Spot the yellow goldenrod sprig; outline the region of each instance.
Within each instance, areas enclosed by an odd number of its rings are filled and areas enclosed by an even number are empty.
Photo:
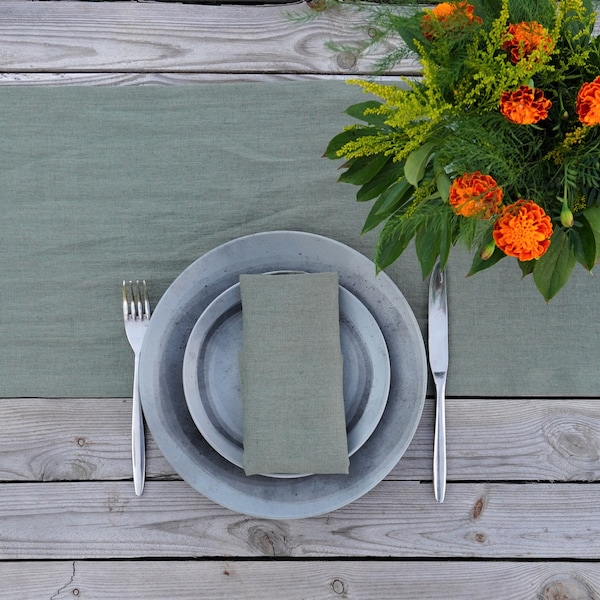
[[[549,160],[554,162],[557,166],[563,164],[567,155],[572,148],[576,145],[582,144],[590,131],[590,128],[582,125],[571,131],[566,133],[565,137],[561,144],[549,152],[544,156],[544,160]]]

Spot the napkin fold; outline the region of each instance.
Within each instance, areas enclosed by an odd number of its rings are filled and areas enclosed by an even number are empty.
[[[334,273],[308,274],[240,275],[243,327],[242,348],[240,358],[240,377],[243,406],[243,464],[246,475],[265,473],[348,473],[349,464],[343,393],[343,363],[340,343],[338,274]]]

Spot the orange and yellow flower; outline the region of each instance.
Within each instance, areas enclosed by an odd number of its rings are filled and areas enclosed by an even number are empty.
[[[552,223],[550,218],[541,207],[531,200],[519,200],[504,209],[494,224],[493,237],[496,244],[506,255],[515,257],[521,261],[527,261],[541,257],[547,250],[550,244],[550,239],[552,235]]]
[[[526,22],[525,21],[517,24],[511,24],[506,31],[506,39],[501,46],[503,50],[508,51],[510,60],[514,64],[529,56],[535,51],[540,49],[547,53],[551,52],[553,48],[553,43],[551,37],[545,27],[536,21]]]
[[[451,185],[449,195],[449,203],[455,213],[462,216],[480,219],[488,219],[499,212],[503,194],[503,190],[491,176],[476,171],[472,173],[467,173],[454,179]]]
[[[474,6],[466,2],[443,2],[438,4],[431,10],[425,13],[422,20],[422,29],[424,36],[428,39],[434,39],[436,35],[440,30],[441,25],[445,31],[454,31],[461,30],[465,27],[471,24],[478,24],[482,23],[482,19],[474,14]]]
[[[584,83],[578,93],[576,103],[576,111],[581,122],[585,125],[591,126],[600,125],[600,75],[591,82]]]
[[[527,86],[520,86],[517,90],[509,92],[502,92],[500,102],[500,111],[506,118],[515,123],[524,125],[536,123],[546,118],[552,105],[551,101],[544,96],[544,92],[539,89],[534,89]]]

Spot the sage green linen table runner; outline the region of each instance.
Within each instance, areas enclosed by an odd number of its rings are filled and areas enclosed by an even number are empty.
[[[320,158],[329,139],[351,120],[342,113],[345,106],[365,99],[361,91],[340,82],[316,81],[107,88],[67,87],[4,87],[0,90],[2,235],[0,241],[0,396],[95,397],[130,396],[133,357],[123,331],[119,292],[122,278],[147,278],[153,303],[188,264],[213,247],[238,236],[265,230],[297,229],[329,236],[371,256],[376,234],[358,235],[370,206],[354,202],[354,188],[336,182],[336,163]],[[581,270],[547,307],[529,281],[520,282],[517,265],[507,260],[490,270],[465,281],[470,259],[466,253],[457,253],[449,265],[450,354],[449,395],[597,395],[600,388],[600,283]],[[411,250],[389,272],[407,297],[425,332],[427,289]]]

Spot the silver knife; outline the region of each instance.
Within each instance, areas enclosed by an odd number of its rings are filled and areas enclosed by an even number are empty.
[[[448,364],[448,319],[446,281],[446,273],[440,269],[439,259],[434,268],[430,279],[428,321],[428,338],[429,362],[436,388],[436,409],[434,445],[433,480],[435,497],[438,502],[444,502],[446,483],[446,441],[445,418],[445,392]]]

